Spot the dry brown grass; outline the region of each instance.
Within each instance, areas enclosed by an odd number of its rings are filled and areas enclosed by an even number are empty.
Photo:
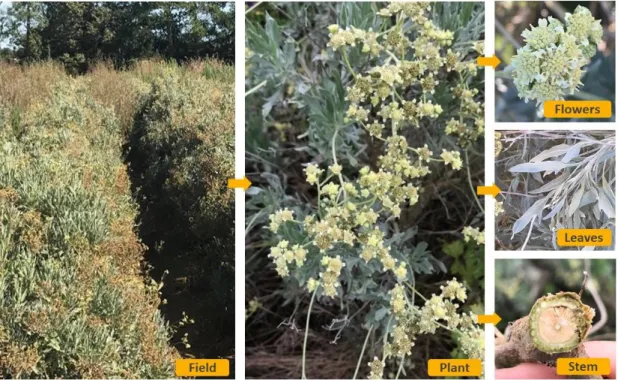
[[[87,74],[89,91],[93,98],[102,104],[113,109],[125,133],[129,130],[132,123],[135,110],[140,97],[147,89],[147,85],[140,80],[141,76],[137,75],[135,71],[117,71],[110,62],[100,62]]]
[[[134,64],[131,70],[138,78],[145,80],[150,80],[156,76],[161,72],[162,68],[168,64],[165,60],[156,58],[152,58],[150,59],[140,60]]]
[[[84,78],[89,88],[89,92],[96,101],[114,110],[115,114],[120,121],[124,132],[130,128],[140,97],[148,91],[150,81],[162,73],[165,68],[173,67],[178,68],[176,63],[166,61],[162,59],[153,58],[137,61],[130,70],[116,70],[111,62],[101,62],[95,65]],[[25,110],[49,97],[53,91],[54,85],[68,77],[62,65],[55,62],[49,61],[23,66],[4,62],[0,62],[0,92],[0,106],[5,106],[12,109]],[[192,60],[187,62],[182,66],[182,70],[202,73],[211,71],[217,74],[228,74],[233,71],[233,67],[217,60]]]
[[[15,107],[21,110],[27,109],[30,105],[38,102],[50,96],[54,84],[59,82],[67,77],[62,65],[49,61],[26,66],[21,66],[13,64],[0,62],[0,79],[0,104],[11,108]]]

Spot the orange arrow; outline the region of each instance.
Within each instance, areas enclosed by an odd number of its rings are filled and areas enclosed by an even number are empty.
[[[495,69],[501,62],[501,60],[494,54],[493,56],[489,57],[478,57],[477,60],[477,64],[480,66],[490,66],[494,68]]]
[[[238,179],[232,178],[228,179],[228,187],[233,189],[237,188],[241,188],[246,191],[251,185],[251,182],[245,177],[241,178],[243,179]]]
[[[477,189],[477,195],[491,195],[495,198],[501,191],[499,187],[495,184],[490,185],[492,186],[478,186]]]
[[[479,325],[480,324],[492,324],[497,325],[501,320],[501,319],[497,313],[494,313],[490,315],[479,315],[477,316]]]

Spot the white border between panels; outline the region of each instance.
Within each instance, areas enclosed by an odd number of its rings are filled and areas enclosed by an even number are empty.
[[[485,274],[485,292],[484,296],[485,314],[492,314],[496,311],[494,300],[495,296],[494,255],[494,215],[495,203],[494,198],[485,195],[485,254],[484,258]],[[485,71],[485,124],[486,128],[485,135],[485,185],[492,185],[495,180],[494,157],[494,126],[495,104],[495,70],[486,66]],[[495,29],[493,20],[495,19],[495,1],[485,1],[485,56],[492,56],[495,52]],[[489,379],[495,379],[495,367],[494,363],[495,349],[493,324],[485,324],[485,345],[484,378]]]
[[[551,251],[547,250],[499,251],[495,251],[495,218],[493,212],[493,207],[490,211],[486,200],[486,237],[485,260],[485,310],[487,314],[493,312],[495,307],[495,260],[522,259],[616,259],[616,249],[609,251]],[[495,178],[495,158],[493,153],[494,145],[494,132],[510,130],[518,131],[559,130],[617,130],[618,122],[604,122],[600,120],[596,122],[530,122],[526,123],[500,122],[495,122],[495,72],[491,70],[491,78],[486,75],[486,123],[488,140],[485,145],[486,149],[486,183],[491,184]],[[486,330],[485,378],[490,379],[495,378],[495,371],[494,358],[495,352],[493,326]],[[491,55],[495,48],[495,29],[492,22],[490,26],[486,21],[486,55]],[[495,1],[485,1],[486,7],[486,20],[493,20],[495,15]],[[616,292],[616,301],[618,304],[618,292]],[[615,246],[616,235],[613,236]],[[618,62],[616,62],[616,70],[618,69]],[[614,113],[616,111],[614,103]]]
[[[235,189],[235,196],[235,327],[235,379],[245,379],[245,256],[245,239],[244,235],[245,225],[245,192],[241,189]],[[235,5],[235,172],[236,178],[243,178],[245,174],[245,71],[245,48],[245,26],[244,1],[237,1]]]

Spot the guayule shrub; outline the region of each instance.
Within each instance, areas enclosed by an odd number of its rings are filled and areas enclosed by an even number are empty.
[[[311,295],[304,335],[302,376],[307,377],[305,361],[310,319],[316,301],[326,304],[364,302],[371,308],[365,322],[367,338],[360,352],[359,365],[363,357],[369,336],[377,330],[382,342],[378,357],[369,364],[370,378],[382,378],[388,365],[396,362],[401,373],[418,337],[442,329],[452,332],[463,357],[481,358],[484,351],[483,330],[476,325],[474,315],[462,310],[469,290],[455,278],[445,281],[435,294],[421,292],[415,281],[415,273],[422,273],[423,261],[441,267],[430,255],[426,243],[411,244],[413,231],[399,220],[410,210],[426,205],[425,186],[432,182],[434,171],[467,179],[462,182],[482,209],[472,190],[469,156],[484,132],[483,106],[475,59],[482,50],[482,41],[469,23],[483,18],[478,5],[436,5],[416,2],[373,5],[370,12],[346,10],[347,17],[327,26],[328,36],[321,59],[328,60],[328,70],[333,77],[342,78],[342,83],[332,83],[333,91],[321,110],[317,110],[317,95],[326,97],[327,87],[314,86],[309,113],[310,150],[315,148],[314,160],[305,162],[301,180],[315,194],[315,202],[278,209],[268,216],[268,228],[274,241],[268,255],[278,274],[291,286],[301,286]],[[259,28],[249,25],[250,47],[248,70],[262,73],[268,87],[277,70],[261,45]],[[485,240],[479,226],[466,225],[456,232],[459,238],[481,250]],[[452,29],[438,26],[450,18],[460,22],[457,6],[463,7],[469,19]],[[274,20],[266,18],[266,33],[275,33]],[[360,150],[360,139],[367,142]],[[370,158],[362,150],[371,150]],[[269,104],[278,95],[269,97]]]
[[[157,191],[144,190],[150,193],[158,193],[161,198],[167,199],[170,212],[187,213],[178,217],[178,228],[187,229],[196,236],[206,237],[229,232],[233,218],[233,192],[227,188],[227,183],[219,179],[233,177],[233,148],[234,144],[233,125],[233,84],[206,79],[200,76],[184,74],[180,69],[165,68],[151,82],[151,89],[144,97],[129,138],[131,147],[129,160],[134,171],[144,174],[139,185],[157,189]]]
[[[547,100],[561,100],[567,95],[573,95],[581,84],[581,79],[584,72],[583,68],[595,54],[597,50],[597,45],[601,40],[604,31],[599,20],[595,20],[587,8],[578,5],[573,14],[567,13],[565,17],[566,25],[551,16],[546,19],[539,19],[537,26],[524,31],[522,34],[527,44],[518,50],[512,61],[514,82],[521,98],[536,100],[537,105]]]
[[[173,65],[166,65],[161,68],[150,81],[150,87],[141,100],[128,139],[128,160],[134,189],[140,201],[140,231],[145,243],[151,248],[148,258],[154,268],[152,274],[155,278],[167,277],[168,285],[162,289],[168,319],[190,328],[177,332],[175,339],[187,353],[198,356],[222,356],[233,350],[234,251],[233,242],[234,192],[227,187],[226,178],[234,177],[234,87],[229,75],[208,79],[203,70],[196,72]],[[229,67],[219,64],[218,70],[230,71]],[[188,316],[179,314],[186,310]],[[211,75],[218,76],[214,70]]]
[[[17,119],[10,117],[11,111],[4,109],[0,113],[0,250],[0,376],[15,378],[46,378],[171,377],[176,351],[168,345],[168,328],[157,309],[159,302],[157,284],[142,277],[141,262],[144,250],[133,230],[136,206],[132,200],[125,166],[121,159],[123,138],[120,126],[113,112],[91,99],[83,80],[65,77],[54,89],[53,95],[42,102],[33,104]]]
[[[535,132],[503,131],[500,140],[503,148],[497,157],[499,185],[505,191],[500,209],[504,211],[497,219],[497,237],[500,248],[558,249],[556,242],[556,230],[563,228],[615,228],[615,133],[610,131],[567,131]]]

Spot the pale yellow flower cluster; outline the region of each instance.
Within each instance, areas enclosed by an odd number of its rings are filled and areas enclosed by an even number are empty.
[[[466,242],[473,241],[480,245],[484,244],[485,242],[484,232],[480,231],[478,227],[475,227],[468,226],[464,227],[462,232],[464,236],[464,239]]]
[[[445,324],[449,330],[458,332],[457,338],[463,351],[471,358],[481,358],[484,354],[484,344],[478,341],[483,338],[483,329],[477,326],[473,314],[459,312],[459,305],[454,301],[463,302],[467,299],[466,288],[454,278],[441,287],[441,295],[433,294],[421,308],[408,302],[405,288],[398,283],[390,292],[391,299],[390,304],[392,313],[395,317],[396,323],[392,330],[388,344],[385,350],[388,356],[404,357],[410,353],[418,334],[433,334]]]
[[[369,362],[368,364],[370,368],[370,373],[368,377],[368,379],[377,380],[382,380],[383,378],[383,373],[385,365],[383,362],[376,357],[374,357],[373,361]]]
[[[289,242],[286,240],[281,240],[278,245],[272,248],[270,253],[268,256],[272,259],[275,264],[277,273],[282,277],[288,277],[290,270],[290,265],[295,263],[298,268],[303,265],[306,259],[307,252],[305,248],[297,244],[289,248]]]
[[[312,185],[317,185],[319,176],[323,173],[323,169],[319,169],[317,165],[310,163],[312,164],[308,164],[304,171],[306,175],[306,179],[308,183]]]
[[[269,226],[270,232],[277,233],[282,223],[293,220],[294,215],[293,211],[286,208],[278,211],[276,213],[269,216],[270,223]]]
[[[323,294],[326,296],[333,297],[337,295],[337,289],[340,285],[339,279],[338,279],[342,269],[345,265],[339,256],[333,257],[326,256],[322,258],[321,264],[325,267],[324,271],[320,273],[321,283],[323,290]]]
[[[407,158],[407,142],[400,136],[395,136],[388,142],[386,154],[380,157],[381,171],[374,172],[367,167],[360,169],[360,178],[354,182],[343,182],[343,186],[336,182],[321,183],[320,176],[325,172],[313,163],[304,168],[308,182],[321,186],[319,190],[324,212],[320,219],[310,215],[302,222],[302,226],[311,239],[309,245],[315,247],[322,254],[326,254],[338,244],[360,248],[360,255],[367,263],[375,259],[379,261],[384,271],[391,271],[399,281],[404,281],[408,274],[406,264],[395,259],[386,245],[383,232],[375,226],[380,214],[374,210],[376,204],[380,204],[383,209],[396,216],[401,213],[400,203],[407,202],[412,205],[418,201],[418,188],[406,181],[426,175],[429,169],[421,163],[432,154],[426,146],[416,150],[419,155],[418,161],[412,166]],[[284,240],[272,249],[269,256],[273,259],[278,273],[282,276],[288,276],[292,263],[298,268],[303,265],[307,252],[307,248],[296,245],[290,248],[288,241]],[[340,271],[331,268],[322,273],[320,283],[324,290],[324,295],[335,295]],[[282,224],[293,219],[293,212],[288,209],[283,209],[270,216],[270,230],[276,233]],[[335,175],[339,175],[342,169],[340,165],[336,164],[328,169]],[[307,283],[307,288],[315,289],[316,282]],[[329,262],[338,263],[332,257]]]
[[[446,124],[445,133],[448,135],[453,135],[457,137],[458,145],[464,148],[468,147],[484,134],[485,127],[484,120],[484,111],[483,104],[475,98],[478,93],[478,89],[468,89],[462,85],[458,85],[451,89],[455,97],[460,100],[459,121],[453,118]],[[471,121],[472,125],[468,126],[465,120]]]
[[[495,204],[495,208],[494,212],[495,216],[498,216],[504,213],[504,209],[503,202],[499,201],[496,201]]]
[[[398,357],[403,357],[406,355],[410,355],[413,347],[415,344],[410,335],[409,332],[404,325],[395,325],[390,335],[391,338],[386,348],[387,354]]]
[[[459,170],[462,168],[463,164],[462,160],[458,151],[448,151],[443,149],[443,151],[441,155],[441,157],[444,161],[446,165],[451,165],[454,170]]]
[[[249,307],[245,309],[245,320],[246,320],[250,317],[262,306],[257,298],[255,298],[249,301]]]
[[[341,29],[337,24],[330,27],[330,47],[341,52],[347,61],[347,49],[366,39],[366,33],[372,33],[374,47],[373,52],[386,52],[392,58],[386,60],[382,65],[369,68],[365,73],[354,73],[354,83],[347,88],[347,100],[351,102],[346,112],[346,122],[357,122],[362,124],[372,136],[380,137],[384,130],[390,129],[395,132],[408,125],[419,127],[422,119],[437,119],[443,112],[442,105],[433,103],[427,96],[434,94],[436,87],[439,83],[438,77],[455,70],[462,78],[476,75],[477,65],[473,60],[462,62],[462,55],[450,49],[454,36],[453,31],[438,29],[425,14],[431,8],[429,3],[415,3],[392,3],[378,13],[384,17],[401,14],[411,19],[413,26],[407,31],[399,25],[390,29],[387,33],[376,37],[372,31],[367,32],[354,28]],[[482,129],[483,114],[481,103],[474,100],[478,92],[467,89],[466,81],[462,81],[453,92],[461,100],[461,123],[466,128],[465,119],[474,120],[474,125],[468,129]],[[423,95],[420,99],[404,100],[399,96],[412,86],[419,86]],[[373,119],[372,108],[377,108],[375,113],[380,119]],[[406,34],[411,32],[416,34],[411,41]],[[474,132],[476,139],[482,134],[482,130]],[[412,56],[413,58],[398,59],[403,56]]]
[[[495,132],[494,135],[495,150],[494,153],[495,157],[498,157],[501,152],[503,148],[501,140],[502,134],[499,132]]]
[[[307,291],[311,293],[313,293],[318,287],[320,283],[319,281],[313,278],[309,278],[307,282]]]
[[[342,168],[342,166],[338,164],[335,164],[331,166],[330,165],[329,169],[334,175],[338,175],[341,174]]]
[[[377,41],[377,34],[371,30],[366,31],[353,27],[342,29],[337,25],[332,25],[328,27],[330,34],[330,41],[327,45],[335,50],[347,46],[355,47],[358,42],[363,44],[362,52],[376,56],[381,52],[382,48]]]
[[[457,299],[458,300],[464,302],[467,298],[466,294],[466,290],[463,284],[459,283],[454,277],[453,279],[447,282],[446,286],[441,286],[442,294],[444,297],[453,300]]]
[[[390,303],[393,314],[396,318],[403,316],[407,305],[407,302],[405,288],[400,284],[396,284],[394,288],[391,291],[391,299]]]
[[[394,270],[396,265],[396,261],[390,254],[390,248],[384,247],[384,234],[376,226],[372,231],[368,232],[365,236],[361,237],[361,241],[364,245],[360,256],[367,262],[377,257],[382,264],[385,271],[390,270]]]

